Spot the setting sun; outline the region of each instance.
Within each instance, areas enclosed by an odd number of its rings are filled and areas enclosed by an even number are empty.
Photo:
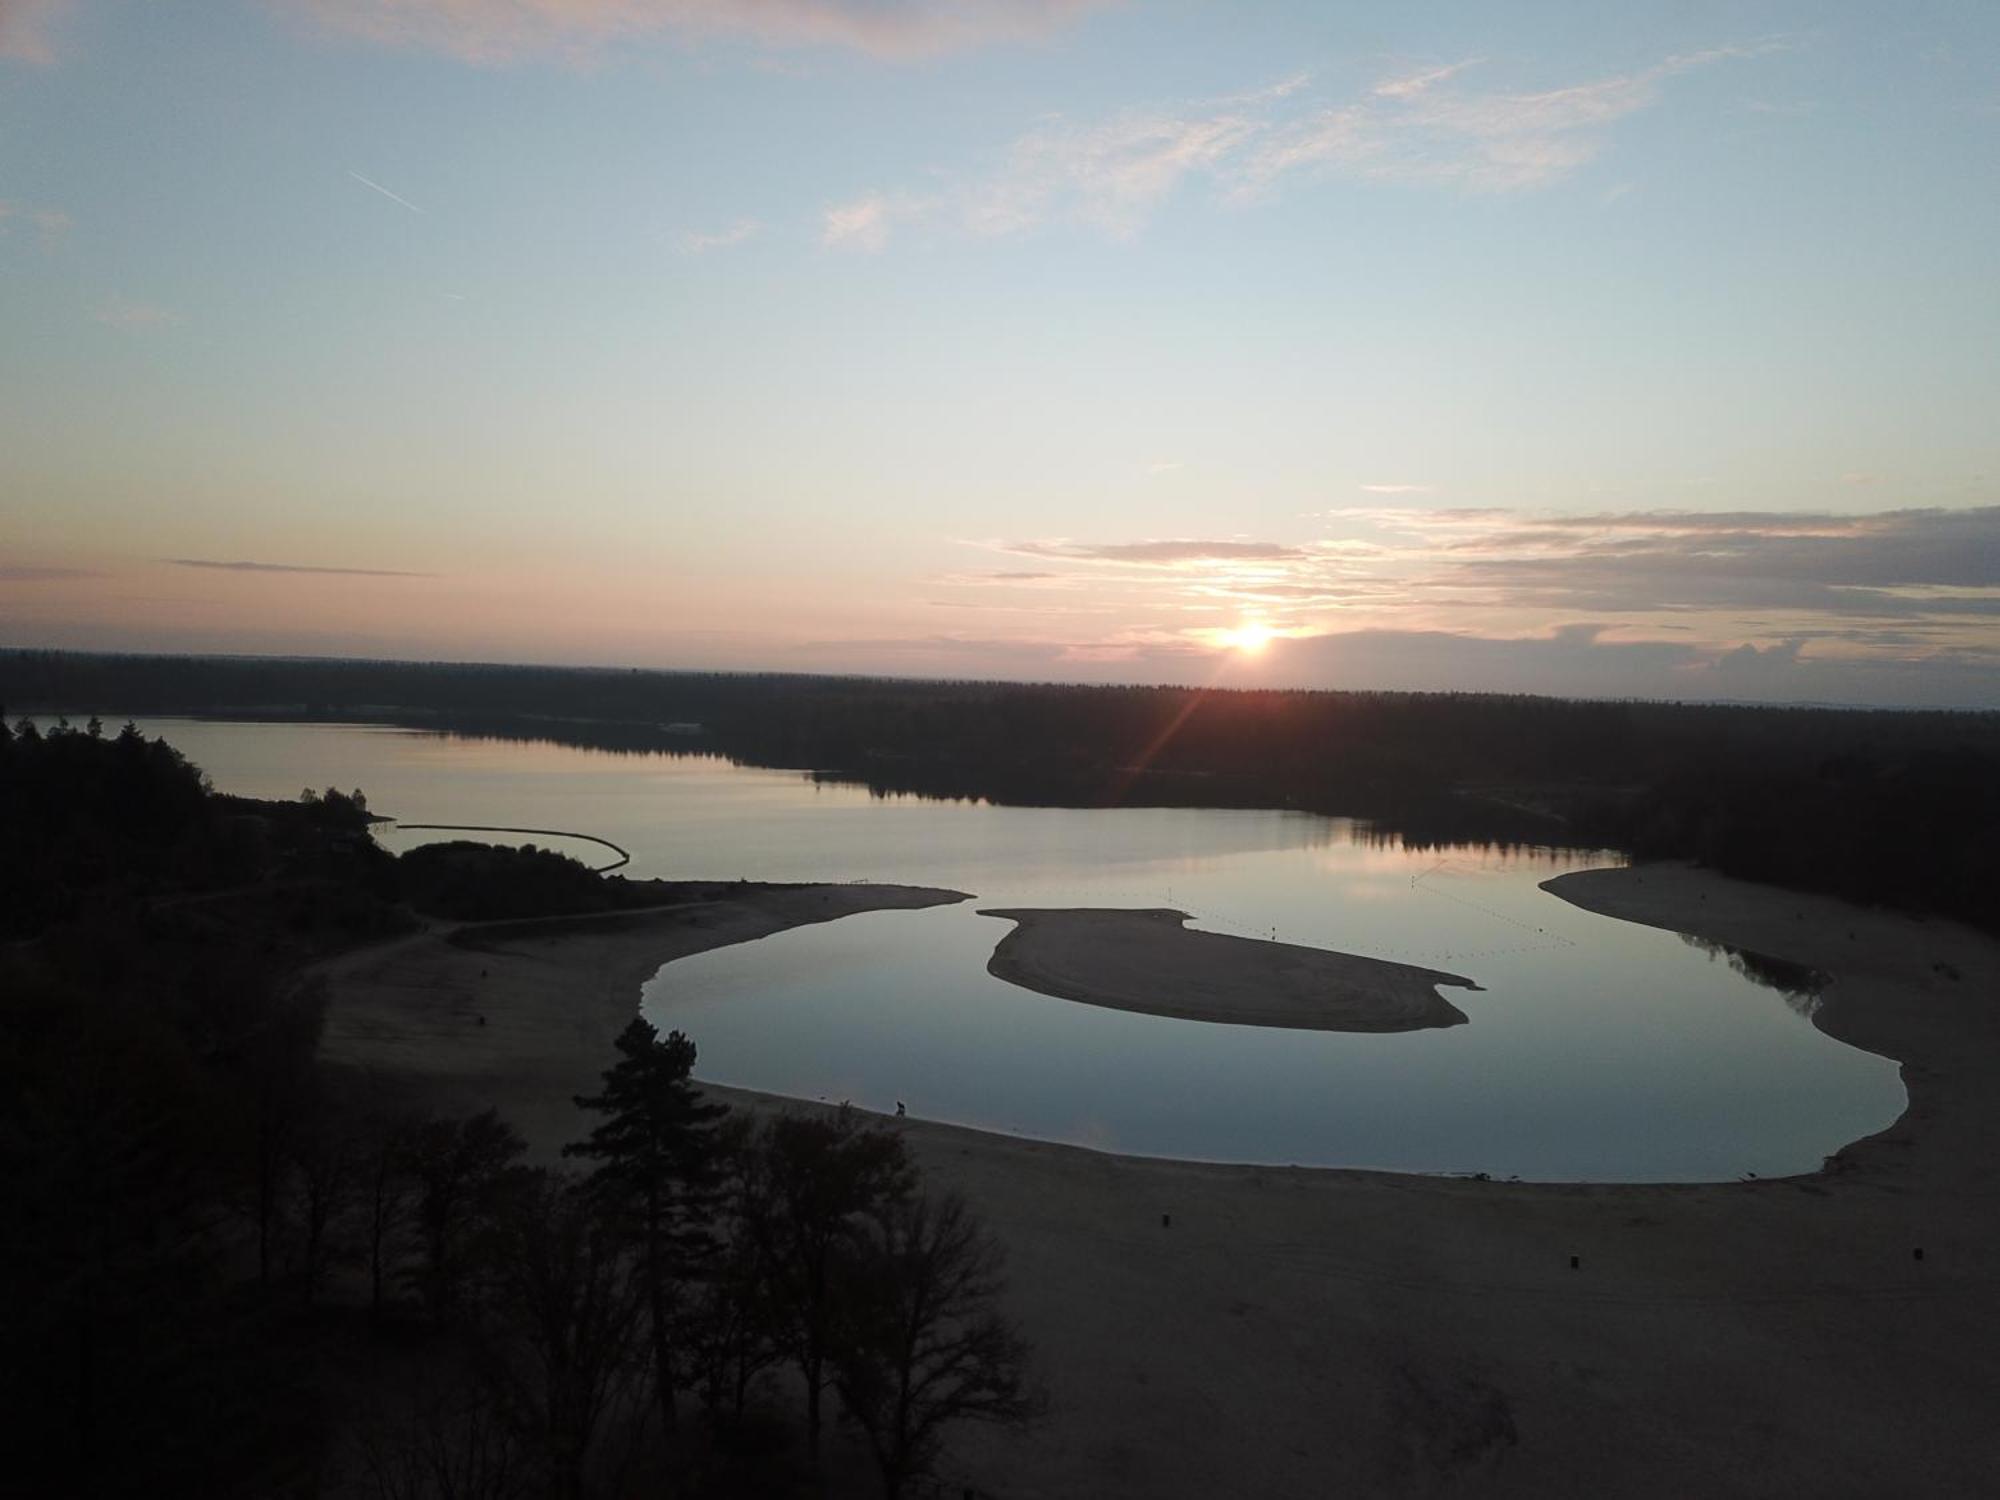
[[[1223,633],[1222,642],[1243,655],[1260,655],[1276,634],[1269,625],[1259,621],[1250,621]]]

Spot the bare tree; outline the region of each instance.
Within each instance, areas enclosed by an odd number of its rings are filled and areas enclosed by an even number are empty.
[[[521,1137],[491,1109],[464,1118],[427,1121],[414,1131],[408,1156],[416,1186],[416,1214],[423,1255],[413,1278],[433,1318],[443,1318],[456,1304],[477,1258],[477,1241],[489,1225],[511,1169],[526,1149]]]
[[[414,1187],[409,1168],[418,1122],[408,1115],[385,1114],[374,1116],[364,1129],[365,1145],[361,1153],[361,1206],[364,1217],[371,1285],[370,1312],[379,1318],[399,1232],[404,1223]]]
[[[858,1115],[844,1105],[831,1117],[788,1113],[767,1121],[751,1156],[745,1219],[766,1285],[784,1321],[786,1338],[806,1384],[809,1451],[817,1462],[827,1361],[836,1339],[837,1276],[839,1264],[865,1230],[868,1216],[911,1191],[914,1179],[902,1138],[891,1130],[865,1126]]]
[[[364,1433],[356,1441],[360,1469],[372,1500],[527,1500],[530,1475],[520,1438],[475,1385],[461,1381],[417,1399],[406,1419],[389,1427]]]
[[[897,1500],[910,1480],[928,1472],[938,1456],[945,1427],[963,1421],[1024,1425],[1039,1415],[1046,1402],[1028,1374],[1029,1347],[999,1309],[1004,1286],[1001,1248],[956,1194],[888,1199],[872,1216],[870,1233],[844,1267],[841,1329],[833,1350],[834,1381],[846,1410],[864,1432],[880,1469],[887,1500]]]
[[[717,1133],[718,1174],[715,1223],[720,1245],[695,1296],[687,1306],[680,1339],[705,1408],[712,1420],[724,1414],[739,1426],[744,1419],[749,1392],[760,1373],[784,1359],[783,1320],[752,1221],[758,1175],[749,1121],[737,1116],[721,1123]]]
[[[544,1448],[548,1493],[564,1500],[582,1500],[598,1438],[613,1416],[643,1405],[646,1287],[619,1229],[603,1220],[594,1201],[572,1179],[536,1171],[517,1180],[491,1246],[493,1281],[479,1332],[496,1398],[519,1432]]]
[[[301,1237],[301,1280],[305,1300],[309,1305],[316,1300],[329,1266],[344,1247],[340,1234],[341,1222],[356,1199],[364,1164],[353,1121],[320,1089],[289,1143],[289,1153],[297,1184]]]

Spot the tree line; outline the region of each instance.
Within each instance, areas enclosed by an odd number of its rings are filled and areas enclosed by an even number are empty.
[[[733,1493],[784,1478],[782,1444],[774,1439],[772,1398],[788,1389],[799,1406],[808,1475],[820,1460],[828,1391],[863,1438],[890,1500],[936,1465],[947,1428],[962,1421],[1026,1424],[1041,1410],[1025,1342],[1000,1310],[1002,1250],[958,1195],[925,1189],[898,1131],[848,1110],[734,1118],[690,1084],[694,1044],[635,1019],[620,1037],[600,1093],[576,1099],[599,1123],[563,1155],[589,1164],[587,1172],[521,1166],[522,1141],[492,1111],[456,1119],[360,1117],[347,1169],[326,1197],[300,1173],[295,1236],[309,1244],[316,1215],[326,1214],[330,1243],[367,1262],[372,1309],[400,1285],[432,1327],[449,1335],[452,1358],[422,1404],[357,1431],[349,1458],[381,1495],[555,1495],[571,1500],[666,1476],[684,1493]]]
[[[747,765],[801,769],[889,793],[1059,806],[1148,805],[1284,808],[1363,818],[1422,843],[1471,840],[1618,848],[1642,855],[1696,859],[1733,874],[2000,927],[2000,713],[1578,701],[1514,695],[1235,691],[372,662],[123,657],[0,652],[0,697],[76,711],[229,712],[305,718],[368,718],[457,733],[541,739],[627,753],[720,754]]]

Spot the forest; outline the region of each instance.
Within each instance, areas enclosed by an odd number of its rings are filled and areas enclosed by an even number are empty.
[[[932,1470],[958,1423],[1028,1424],[1043,1405],[1026,1345],[1001,1312],[1002,1250],[964,1201],[926,1186],[895,1128],[845,1110],[735,1116],[691,1084],[696,1044],[635,1019],[618,1039],[561,1164],[528,1164],[523,1139],[495,1112],[447,1115],[319,1055],[326,994],[300,972],[314,960],[448,916],[594,911],[710,895],[708,888],[608,879],[550,852],[439,849],[397,859],[368,838],[365,796],[328,788],[282,804],[219,796],[173,747],[134,729],[0,722],[0,911],[0,1388],[0,1494],[354,1496],[377,1500],[502,1500],[657,1492],[698,1495],[858,1493],[854,1454],[891,1500]],[[841,1462],[822,1456],[837,1424]]]
[[[1728,874],[2000,928],[2000,712],[1696,705],[1469,694],[1235,691],[293,659],[156,657],[0,652],[0,702],[40,712],[203,715],[385,722],[458,734],[542,739],[621,752],[721,755],[747,765],[799,769],[893,793],[1053,806],[1148,805],[1291,808],[1367,819],[1413,842],[1484,840],[1615,848],[1641,856],[1695,859]]]

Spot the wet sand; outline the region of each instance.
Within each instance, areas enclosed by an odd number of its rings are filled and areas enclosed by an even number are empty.
[[[1055,997],[1116,1009],[1198,1021],[1303,1029],[1387,1033],[1466,1024],[1468,1017],[1436,992],[1439,985],[1478,989],[1473,980],[1435,970],[1327,950],[1185,929],[1189,915],[1176,909],[982,909],[978,914],[1018,924],[998,943],[987,965],[989,973],[1015,985]]]
[[[1958,927],[1850,908],[1673,865],[1559,876],[1548,888],[1579,906],[1808,964],[1833,976],[1813,1020],[1832,1036],[1900,1060],[1912,1105],[1891,1129],[1842,1149],[1818,1175],[1705,1185],[1542,1185],[1132,1159],[919,1121],[897,1121],[932,1182],[962,1189],[1010,1249],[1012,1309],[1035,1344],[1054,1405],[1046,1425],[1026,1438],[966,1429],[951,1435],[947,1477],[995,1496],[1324,1496],[1332,1493],[1457,1496],[1869,1496],[1990,1494],[2000,1449],[1991,1417],[2000,1371],[2000,944]],[[707,947],[813,919],[815,893],[751,899],[692,932],[671,927],[614,950],[582,937],[505,944],[470,967],[446,944],[352,956],[332,987],[328,1053],[393,1072],[422,1096],[502,1106],[548,1159],[579,1126],[567,1097],[607,1061],[609,1037],[634,1009],[653,941]],[[480,984],[505,987],[525,1010],[478,1029],[468,1017]],[[812,1107],[716,1088],[738,1108]]]

